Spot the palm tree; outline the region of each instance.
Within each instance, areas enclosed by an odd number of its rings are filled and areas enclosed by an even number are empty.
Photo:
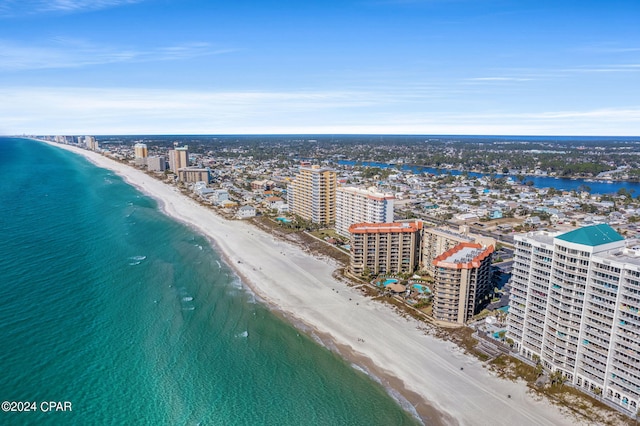
[[[593,391],[597,398],[599,398],[602,394],[602,389],[598,387],[597,387],[593,389]]]

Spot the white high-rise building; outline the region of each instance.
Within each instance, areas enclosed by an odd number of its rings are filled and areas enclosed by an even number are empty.
[[[85,136],[84,141],[85,147],[90,150],[98,150],[99,146],[98,142],[96,141],[95,137],[91,136]]]
[[[364,189],[353,187],[338,187],[336,191],[336,214],[335,227],[338,234],[346,237],[350,237],[349,228],[350,226],[357,223],[389,223],[393,222],[394,202],[395,197],[391,193],[386,194],[375,190],[375,188]]]
[[[564,233],[534,232],[515,237],[515,248],[508,321],[507,337],[513,339],[515,348],[524,356],[540,361],[544,367],[552,371],[560,371],[569,382],[606,399],[633,413],[637,412],[640,395],[640,253],[626,246],[625,239],[608,225],[595,225]]]

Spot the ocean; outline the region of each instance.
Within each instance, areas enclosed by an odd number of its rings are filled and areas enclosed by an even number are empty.
[[[127,184],[114,173],[96,167],[77,155],[32,140],[0,138],[0,332],[0,400],[27,403],[31,412],[0,412],[0,424],[227,425],[390,425],[417,424],[416,419],[396,402],[380,384],[258,302],[202,235],[160,213],[157,203]],[[62,411],[68,402],[71,410]]]

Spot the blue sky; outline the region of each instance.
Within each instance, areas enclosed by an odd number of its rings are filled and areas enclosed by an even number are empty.
[[[604,135],[640,136],[640,1],[506,0],[344,0],[340,1],[200,0],[0,0],[0,134],[189,134],[314,133]]]

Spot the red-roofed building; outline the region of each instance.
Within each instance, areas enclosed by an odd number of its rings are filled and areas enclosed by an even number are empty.
[[[494,247],[468,242],[463,242],[438,256],[433,261],[435,272],[433,294],[433,315],[436,320],[448,323],[464,324],[475,315],[480,312],[483,306],[488,302],[485,298],[491,293],[491,263]]]
[[[420,238],[423,222],[417,221],[409,223],[364,223],[354,224],[349,227],[351,250],[350,263],[350,271],[357,276],[367,272],[374,274],[388,274],[412,272],[417,268],[420,257]]]

